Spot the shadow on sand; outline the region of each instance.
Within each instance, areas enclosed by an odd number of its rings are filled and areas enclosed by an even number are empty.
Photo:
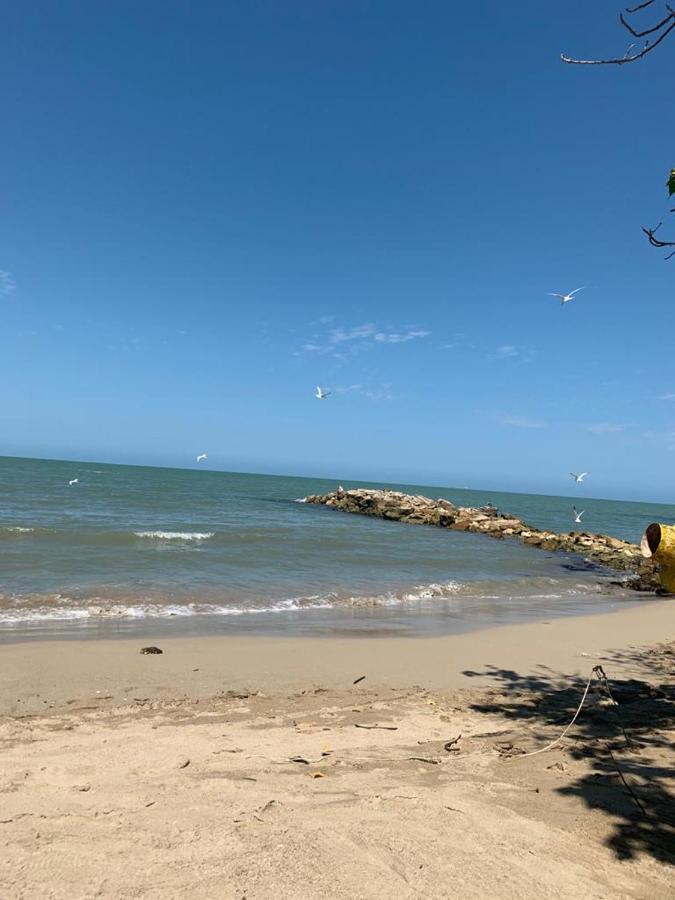
[[[675,864],[675,747],[673,730],[675,726],[675,660],[675,643],[645,652],[638,649],[604,656],[603,661],[616,705],[610,701],[600,681],[594,680],[580,716],[561,744],[571,759],[585,761],[582,774],[556,790],[563,795],[580,797],[589,808],[604,810],[614,820],[607,844],[619,859],[632,859],[646,853],[659,861]],[[527,751],[543,746],[558,736],[573,717],[586,685],[586,678],[570,678],[541,665],[536,674],[522,675],[515,671],[488,666],[484,671],[465,671],[468,677],[490,677],[497,684],[485,700],[471,705],[475,711],[527,722],[529,734]],[[651,681],[621,680],[611,678],[612,663],[639,665]]]

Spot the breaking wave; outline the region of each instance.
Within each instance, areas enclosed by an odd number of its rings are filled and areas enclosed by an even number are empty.
[[[35,540],[48,540],[52,542],[75,545],[132,545],[139,540],[160,542],[169,541],[177,543],[188,543],[205,541],[215,537],[216,531],[174,531],[159,529],[153,529],[134,531],[111,531],[95,529],[75,529],[50,527],[0,526],[0,539],[9,540],[28,536]]]
[[[371,595],[343,596],[333,592],[328,593],[263,601],[246,605],[222,602],[158,602],[153,598],[135,597],[126,601],[120,598],[101,597],[77,598],[62,594],[0,597],[0,624],[17,625],[47,621],[95,620],[190,617],[203,615],[212,616],[238,616],[288,613],[318,610],[370,608],[399,606],[404,607],[423,601],[448,599],[458,594],[463,586],[455,581],[442,584],[430,584],[403,591],[392,591]]]
[[[134,535],[139,538],[144,538],[156,540],[195,541],[201,541],[210,539],[214,536],[214,532],[178,532],[155,530],[157,531],[146,531],[134,532]]]

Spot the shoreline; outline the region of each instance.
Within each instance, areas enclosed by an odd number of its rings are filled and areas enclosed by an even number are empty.
[[[418,685],[435,690],[489,685],[490,675],[466,675],[486,667],[528,674],[544,667],[571,678],[588,672],[598,659],[613,660],[624,674],[629,668],[620,653],[628,647],[658,643],[672,632],[675,604],[673,600],[651,600],[613,611],[509,625],[439,636],[249,635],[214,635],[180,638],[152,632],[138,638],[35,640],[0,643],[0,715],[25,716],[94,702],[98,707],[137,702],[138,695],[151,700],[185,699],[200,700],[232,690],[279,692],[320,687],[345,688],[364,674],[366,687]],[[164,652],[160,655],[141,655],[140,648],[157,644]]]
[[[0,624],[0,647],[23,643],[125,641],[152,639],[249,638],[279,637],[285,639],[374,638],[430,639],[535,623],[541,619],[578,618],[593,615],[604,615],[659,601],[663,598],[633,591],[616,584],[600,585],[603,589],[575,594],[572,604],[565,594],[548,604],[530,605],[516,613],[509,604],[487,610],[460,596],[467,605],[451,612],[441,607],[414,608],[403,601],[379,604],[361,604],[288,610],[245,610],[234,613],[193,613],[189,615],[149,616],[105,616],[82,619],[59,618]],[[454,598],[450,595],[435,599],[440,604]]]

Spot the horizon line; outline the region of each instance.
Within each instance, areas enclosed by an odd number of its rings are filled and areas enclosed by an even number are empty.
[[[11,460],[66,463],[86,465],[98,465],[131,468],[146,468],[173,471],[194,471],[209,472],[217,474],[244,475],[267,478],[296,478],[305,480],[347,482],[351,481],[358,482],[359,486],[371,484],[376,487],[386,488],[390,485],[418,488],[432,488],[445,490],[468,491],[475,493],[493,493],[520,496],[546,497],[581,502],[613,502],[643,504],[659,506],[674,506],[675,504],[664,501],[618,499],[609,497],[598,497],[543,493],[535,491],[520,491],[474,487],[461,487],[456,485],[426,484],[404,481],[384,481],[328,475],[298,475],[279,472],[255,472],[232,469],[223,469],[203,467],[195,462],[190,466],[108,462],[57,457],[17,456],[0,453],[0,460]]]

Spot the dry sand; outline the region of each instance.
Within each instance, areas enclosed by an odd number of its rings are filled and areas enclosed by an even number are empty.
[[[27,643],[0,646],[0,897],[5,898],[394,898],[662,898],[673,897],[675,833],[673,782],[675,719],[675,651],[662,643],[673,633],[674,601],[660,601],[602,616],[565,619],[434,639],[222,638]],[[592,666],[601,663],[620,703],[614,708],[597,684],[574,727],[555,750],[524,757],[558,735],[573,716]],[[163,655],[140,656],[140,645],[160,643]],[[632,797],[617,771],[617,764],[634,793]]]

